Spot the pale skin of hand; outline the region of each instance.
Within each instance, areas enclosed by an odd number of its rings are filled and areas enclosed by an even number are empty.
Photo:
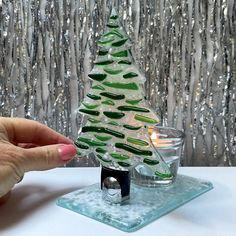
[[[0,204],[7,199],[10,191],[16,183],[18,183],[23,177],[25,172],[36,170],[45,170],[64,165],[76,155],[76,149],[71,140],[38,122],[30,120],[18,118],[4,118],[0,117],[0,148],[1,152],[0,157]]]

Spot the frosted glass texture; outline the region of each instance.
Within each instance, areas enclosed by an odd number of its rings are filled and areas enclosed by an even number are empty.
[[[178,175],[175,183],[167,187],[153,188],[148,188],[132,185],[131,188],[130,201],[122,205],[118,204],[109,204],[102,199],[102,194],[99,183],[81,189],[63,196],[57,200],[57,204],[60,206],[112,226],[126,232],[133,232],[143,227],[151,222],[183,205],[191,200],[212,189],[213,187],[212,183],[207,181],[202,180],[182,175]]]

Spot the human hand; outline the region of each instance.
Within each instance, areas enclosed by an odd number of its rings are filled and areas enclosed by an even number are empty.
[[[18,118],[0,118],[0,148],[1,152],[0,159],[0,203],[1,201],[1,197],[9,193],[13,186],[23,178],[25,172],[35,170],[45,170],[64,165],[66,163],[72,159],[76,154],[76,149],[72,142],[66,137],[35,121]]]

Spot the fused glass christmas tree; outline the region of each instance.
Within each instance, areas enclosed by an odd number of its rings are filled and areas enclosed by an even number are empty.
[[[136,67],[130,51],[131,42],[119,23],[117,14],[113,11],[107,25],[107,30],[98,42],[99,48],[98,56],[93,69],[88,76],[93,82],[90,90],[78,110],[85,117],[85,124],[80,128],[78,139],[74,142],[78,148],[78,154],[81,158],[93,152],[102,165],[101,180],[101,191],[98,184],[91,185],[60,197],[57,202],[58,205],[112,226],[124,231],[131,232],[136,230],[213,188],[211,183],[185,176],[178,175],[173,183],[173,173],[166,163],[153,145],[150,137],[155,125],[159,122],[157,115],[152,111],[145,100],[142,87],[145,79]],[[172,184],[156,188],[149,188],[138,186],[134,184],[130,185],[130,170],[139,164],[146,165],[156,178],[168,182],[169,179]]]
[[[153,146],[150,139],[150,127],[154,126],[160,122],[157,116],[148,105],[144,97],[143,85],[145,78],[139,71],[136,66],[131,53],[131,42],[122,27],[115,11],[113,10],[107,24],[107,30],[98,41],[99,49],[97,58],[94,64],[94,67],[88,76],[92,81],[92,85],[89,92],[79,108],[78,111],[85,116],[86,122],[84,126],[80,128],[78,138],[75,142],[78,149],[78,155],[82,157],[93,152],[98,160],[101,162],[102,166],[122,171],[128,171],[140,162],[147,165],[153,172],[157,176],[162,179],[171,179],[172,177],[168,166],[162,159]]]

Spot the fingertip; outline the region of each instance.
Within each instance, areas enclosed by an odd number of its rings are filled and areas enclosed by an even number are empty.
[[[59,156],[62,161],[66,162],[72,160],[76,154],[77,150],[76,152],[76,147],[72,144],[69,144],[65,145],[60,145],[58,148]]]

